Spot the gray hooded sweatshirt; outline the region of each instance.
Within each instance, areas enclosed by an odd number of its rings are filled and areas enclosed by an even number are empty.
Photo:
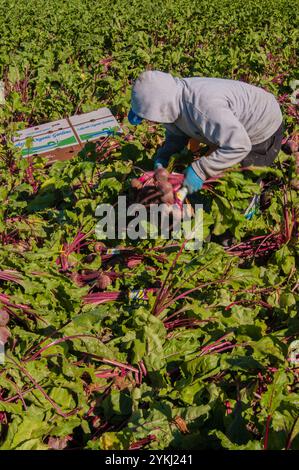
[[[163,123],[166,130],[166,139],[164,144],[158,151],[157,156],[168,157],[181,150],[187,145],[189,138],[194,138],[199,141],[207,144],[215,149],[209,156],[200,158],[192,164],[193,169],[203,179],[217,175],[227,168],[242,161],[249,153],[253,145],[264,141],[274,134],[282,122],[282,114],[278,103],[273,95],[260,88],[239,81],[224,79],[199,77],[179,79],[169,74],[158,71],[147,71],[142,73],[136,81],[133,88],[131,104],[133,111],[141,117],[154,122]]]

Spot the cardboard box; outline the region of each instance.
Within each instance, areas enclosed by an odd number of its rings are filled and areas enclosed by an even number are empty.
[[[80,143],[85,143],[89,141],[97,140],[103,136],[109,135],[110,131],[120,129],[120,128],[116,120],[108,108],[101,108],[99,110],[81,115],[76,115],[69,118],[69,120],[79,139]]]
[[[108,108],[100,108],[98,110],[80,115],[75,115],[68,118],[29,128],[18,132],[14,139],[14,143],[17,148],[21,149],[22,155],[25,158],[30,156],[39,155],[45,156],[50,162],[58,160],[62,160],[69,159],[81,150],[87,142],[97,141],[108,136],[122,131],[117,121]]]

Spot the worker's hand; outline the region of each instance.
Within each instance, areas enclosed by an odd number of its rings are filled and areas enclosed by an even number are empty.
[[[185,171],[185,178],[183,184],[187,189],[188,190],[188,194],[191,194],[201,189],[203,185],[204,181],[199,177],[190,165]]]
[[[154,159],[154,169],[160,168],[164,167],[165,168],[168,166],[169,158],[165,157],[157,156]]]

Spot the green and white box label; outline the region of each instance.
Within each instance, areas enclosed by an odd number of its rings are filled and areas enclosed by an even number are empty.
[[[15,139],[15,146],[21,149],[24,157],[36,154],[41,154],[45,153],[73,145],[78,145],[77,140],[73,131],[69,125],[67,119],[60,120],[20,131]]]
[[[108,108],[99,108],[101,109],[92,112],[81,115],[78,115],[70,117],[70,121],[80,139],[80,142],[83,143],[90,141],[96,140],[104,136],[110,135],[116,132],[120,132],[121,130],[119,125],[117,121]]]

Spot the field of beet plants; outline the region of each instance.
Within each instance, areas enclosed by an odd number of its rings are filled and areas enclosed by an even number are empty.
[[[298,108],[295,101],[298,84],[298,9],[287,0],[175,0],[101,0],[0,0],[0,80],[4,81],[5,103],[0,106],[0,339],[5,348],[0,367],[0,449],[106,449],[273,449],[280,450],[299,449],[299,318],[298,167]],[[263,87],[276,95],[284,113],[285,131],[284,146],[274,167],[243,171],[234,167],[218,180],[208,184],[200,196],[205,201],[203,249],[186,251],[184,242],[159,239],[99,241],[95,234],[95,209],[99,203],[116,203],[119,195],[131,195],[131,180],[152,169],[152,157],[163,140],[163,127],[143,123],[135,129],[127,121],[132,81],[145,69],[158,69],[182,76],[211,76],[238,79]],[[106,138],[101,144],[89,144],[73,159],[47,166],[44,158],[23,159],[11,142],[16,130],[89,111],[108,105],[122,125],[123,134]],[[249,221],[243,214],[258,190],[260,177],[267,183],[263,208]],[[184,158],[175,154],[172,160],[173,171],[181,171],[194,156],[186,149]],[[220,241],[228,230],[234,241],[227,245]]]

